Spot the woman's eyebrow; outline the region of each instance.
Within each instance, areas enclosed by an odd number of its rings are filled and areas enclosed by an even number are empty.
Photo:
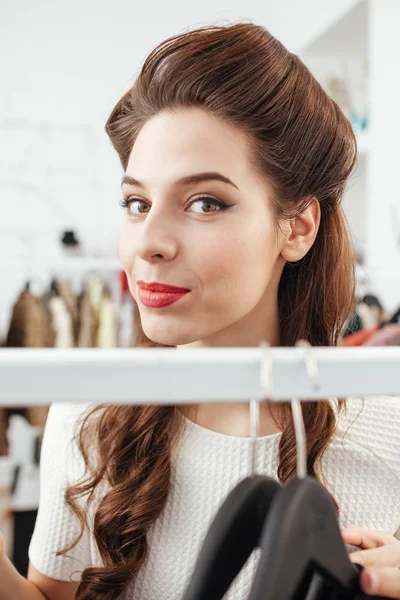
[[[176,181],[174,185],[186,185],[203,181],[218,180],[231,185],[240,191],[237,185],[232,181],[228,178],[221,174],[217,172],[204,172],[183,177]],[[121,186],[125,184],[135,185],[139,187],[145,188],[146,186],[138,180],[128,175],[124,175],[121,182]]]

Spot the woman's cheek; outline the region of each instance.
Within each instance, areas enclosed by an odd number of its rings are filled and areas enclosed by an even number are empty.
[[[203,245],[204,250],[201,254],[201,260],[202,270],[206,269],[208,274],[209,279],[219,281],[228,279],[230,280],[235,277],[235,272],[240,268],[240,264],[243,260],[237,243],[230,237],[222,234],[218,239],[214,239]]]

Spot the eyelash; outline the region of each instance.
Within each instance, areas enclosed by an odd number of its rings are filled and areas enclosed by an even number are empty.
[[[206,195],[198,196],[190,205],[190,206],[194,203],[200,201],[206,201],[206,200],[210,201],[219,207],[221,211],[225,210],[229,208],[234,205],[228,205],[221,201],[213,197]],[[119,203],[121,207],[125,209],[129,214],[129,208],[132,203],[136,201],[148,204],[145,200],[132,196],[128,196],[127,198],[121,199]],[[210,211],[213,212],[219,212],[217,211]],[[140,216],[138,215],[131,215],[134,216]],[[145,212],[141,214],[146,214]],[[202,214],[207,214],[206,212]]]

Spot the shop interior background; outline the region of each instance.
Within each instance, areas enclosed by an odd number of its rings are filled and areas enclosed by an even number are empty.
[[[54,281],[66,283],[81,302],[89,281],[91,286],[90,301],[114,329],[98,329],[87,345],[102,347],[133,346],[134,308],[126,288],[117,255],[118,236],[124,213],[119,206],[122,169],[103,127],[115,103],[132,84],[149,50],[171,35],[206,24],[234,22],[245,18],[266,27],[292,51],[297,52],[351,121],[358,138],[358,164],[345,192],[344,207],[358,255],[358,296],[372,295],[379,298],[386,319],[400,306],[400,201],[398,185],[400,124],[400,81],[396,74],[400,58],[400,2],[396,0],[280,0],[222,0],[214,2],[189,3],[178,1],[137,4],[127,0],[56,3],[45,0],[33,3],[28,0],[3,0],[0,6],[1,93],[0,98],[0,340],[2,346],[29,346],[22,334],[10,335],[10,326],[16,302],[25,289],[33,296],[58,294]],[[21,572],[25,573],[30,530],[33,526],[39,491],[38,477],[40,442],[47,410],[31,408],[1,411],[0,468],[3,508],[0,529],[5,535],[8,552]],[[75,331],[75,338],[60,336],[54,347],[85,346],[86,338]],[[9,491],[12,484],[14,495],[11,504]],[[36,337],[30,345],[41,346]]]

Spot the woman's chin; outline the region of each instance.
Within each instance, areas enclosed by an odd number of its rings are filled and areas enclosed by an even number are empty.
[[[162,331],[158,331],[157,328],[145,328],[142,323],[143,330],[147,338],[148,338],[153,342],[157,344],[168,346],[177,346],[191,343],[197,340],[199,337],[194,336],[192,331],[187,333],[180,331],[166,331],[165,329]]]

